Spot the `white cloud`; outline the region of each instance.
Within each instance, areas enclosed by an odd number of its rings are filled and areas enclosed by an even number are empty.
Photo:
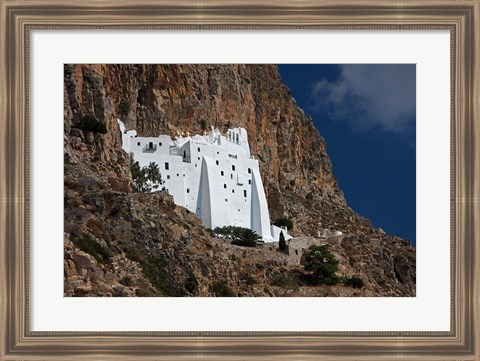
[[[335,118],[343,119],[349,122],[354,128],[363,130],[378,127],[384,130],[399,133],[406,132],[414,123],[416,103],[416,72],[415,65],[411,64],[353,64],[351,65],[341,65],[341,72],[337,82],[320,81],[314,84],[312,96],[317,110],[327,110]]]

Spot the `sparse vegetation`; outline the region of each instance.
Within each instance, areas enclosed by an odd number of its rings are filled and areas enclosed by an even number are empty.
[[[126,117],[128,114],[130,110],[130,103],[126,100],[121,100],[120,104],[119,105],[119,110],[122,117]]]
[[[305,254],[304,265],[306,271],[312,272],[311,283],[316,284],[325,284],[330,285],[338,283],[339,279],[336,273],[338,270],[338,261],[330,251],[329,245],[311,245]]]
[[[288,231],[289,230],[293,229],[293,223],[290,219],[286,218],[278,218],[274,223],[275,226],[280,227],[287,227]]]
[[[214,283],[211,288],[214,293],[216,297],[234,297],[236,296],[234,292],[228,286],[226,281],[225,280],[221,280]]]
[[[199,122],[200,124],[201,129],[205,131],[207,128],[207,124],[205,119],[201,118]]]
[[[194,273],[190,271],[187,278],[184,286],[186,290],[190,293],[194,293],[198,286],[198,281]]]
[[[100,122],[97,118],[91,115],[81,117],[77,127],[83,131],[91,132],[95,133],[99,133],[103,134],[107,133],[107,129],[105,124]]]
[[[95,240],[86,235],[83,235],[75,240],[74,242],[80,250],[84,252],[89,254],[95,258],[98,263],[103,264],[111,257],[111,253],[99,243]]]
[[[254,231],[250,229],[241,227],[231,226],[226,226],[222,227],[216,227],[213,231],[213,236],[230,240],[232,244],[247,247],[255,247],[264,243],[260,235]]]
[[[166,272],[167,266],[167,261],[159,256],[153,256],[151,255],[146,258],[139,260],[137,259],[140,263],[142,267],[144,275],[156,289],[162,292],[165,296],[176,297],[182,297],[187,295],[186,291],[178,286],[173,280],[171,276]]]
[[[139,288],[135,290],[135,296],[140,297],[148,297],[153,296],[149,291],[144,289]]]
[[[67,165],[71,164],[71,158],[69,154],[68,153],[64,153],[64,165]]]
[[[137,192],[142,192],[144,193],[153,191],[159,188],[164,182],[162,179],[161,174],[159,168],[157,164],[152,162],[146,167],[140,167],[139,162],[134,160],[133,152],[130,155],[130,166],[132,177],[134,190]]]
[[[247,273],[248,274],[244,274],[242,278],[248,286],[249,285],[257,284],[257,280],[251,275]]]
[[[271,284],[278,287],[292,289],[297,289],[299,286],[298,282],[288,276],[289,275],[282,274],[272,280]]]
[[[120,283],[121,284],[125,286],[130,287],[134,285],[134,281],[133,280],[130,276],[126,275],[119,281]]]
[[[347,278],[344,283],[346,287],[347,286],[351,286],[354,288],[363,288],[364,286],[364,281],[360,278],[356,276],[352,276],[354,277]]]
[[[115,216],[119,214],[121,210],[120,209],[118,206],[113,206],[110,212],[111,217],[112,216]]]
[[[73,69],[71,65],[65,64],[64,65],[64,74],[65,78],[69,78],[71,77],[73,73]]]

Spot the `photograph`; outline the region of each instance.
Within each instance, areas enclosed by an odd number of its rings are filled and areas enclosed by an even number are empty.
[[[480,360],[480,250],[479,155],[480,33],[480,0],[337,1],[333,0],[202,2],[150,0],[112,2],[108,0],[0,0],[0,139],[0,361],[13,360],[304,360]]]
[[[416,297],[416,64],[64,64],[64,297]]]

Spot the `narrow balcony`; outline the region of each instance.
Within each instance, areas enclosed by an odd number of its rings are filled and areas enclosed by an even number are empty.
[[[152,153],[156,151],[157,149],[157,145],[150,142],[143,147],[142,152],[145,153]]]

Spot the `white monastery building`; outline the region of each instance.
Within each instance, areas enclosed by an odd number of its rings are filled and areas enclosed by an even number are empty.
[[[122,136],[122,149],[132,154],[141,167],[148,166],[151,161],[158,165],[164,182],[163,187],[173,198],[176,204],[185,207],[200,218],[204,226],[211,229],[229,225],[249,228],[260,234],[265,242],[278,241],[282,231],[286,241],[292,237],[287,234],[287,230],[270,224],[268,207],[259,168],[259,162],[251,155],[246,130],[242,128],[229,129],[226,136],[222,135],[218,129],[212,129],[209,134],[180,137],[173,140],[167,135],[156,137],[138,137],[135,130],[126,131],[123,123],[118,120]]]

